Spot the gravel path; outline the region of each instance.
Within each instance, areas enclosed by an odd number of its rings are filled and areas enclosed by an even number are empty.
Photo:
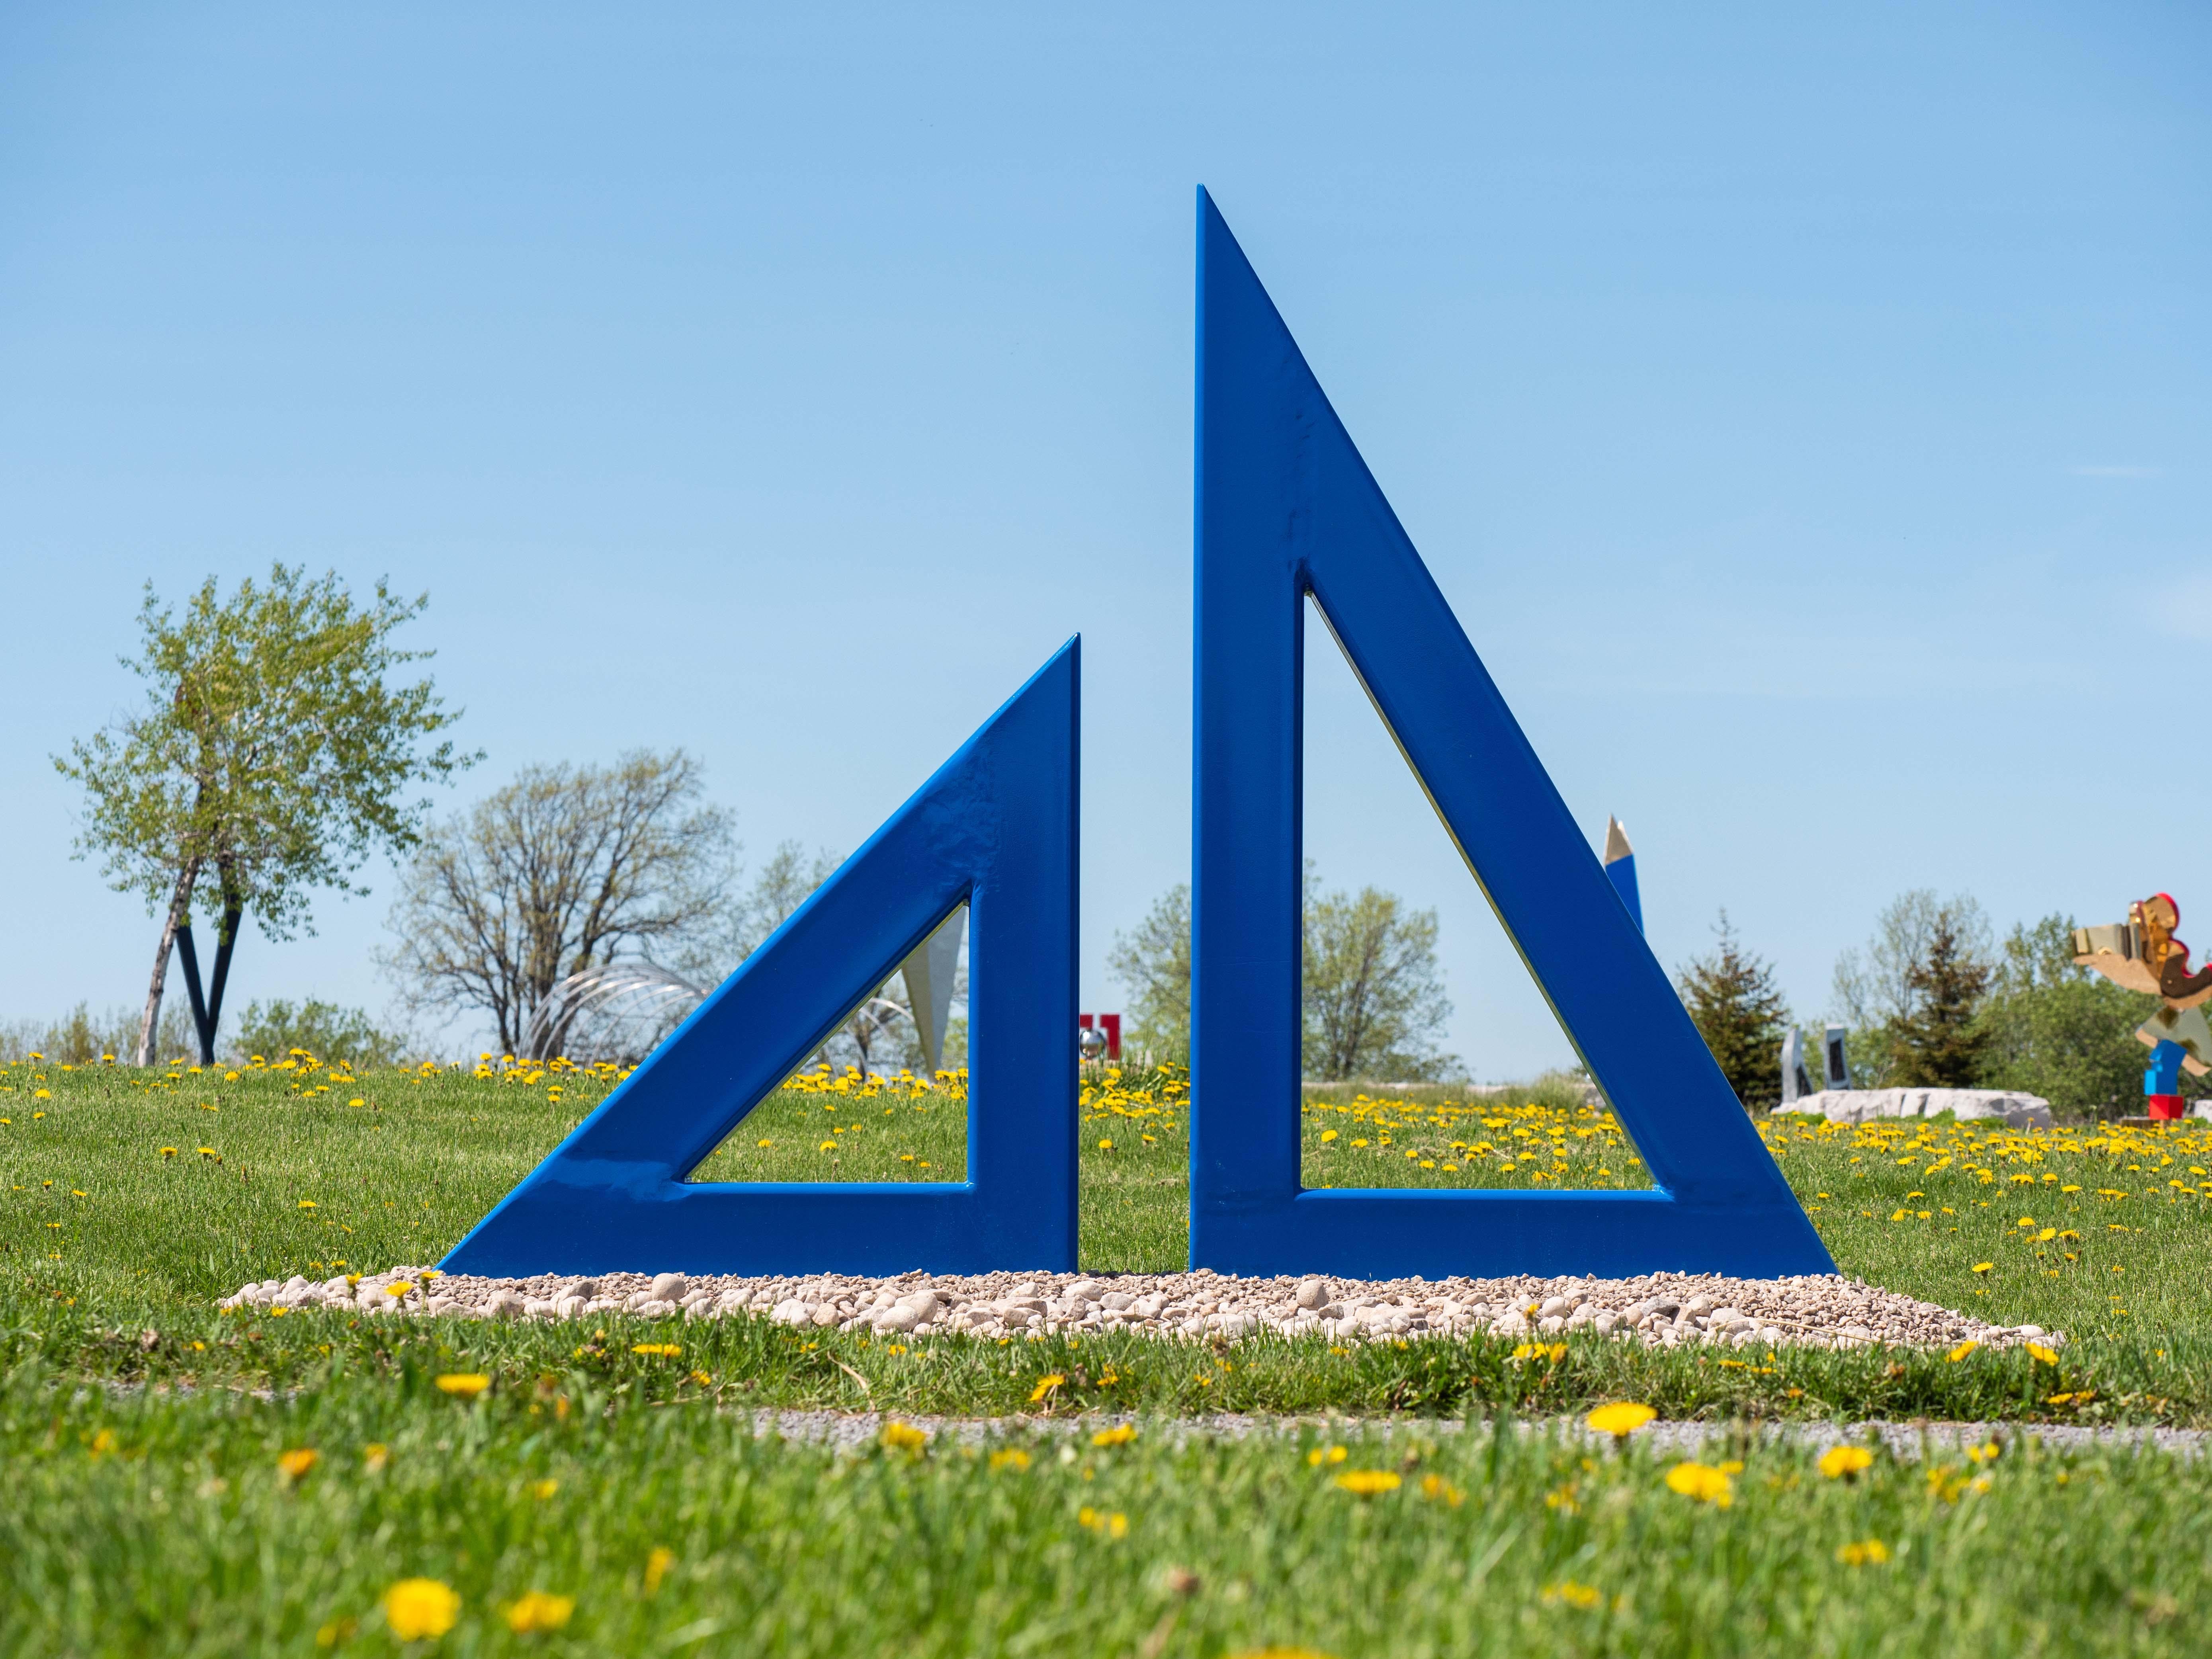
[[[1654,1345],[1948,1347],[1972,1340],[1997,1347],[2033,1340],[2055,1346],[2064,1337],[2034,1326],[1996,1327],[1944,1308],[1832,1274],[1759,1280],[1673,1273],[1621,1279],[1584,1278],[1361,1281],[1318,1278],[1240,1278],[1212,1273],[951,1276],[911,1273],[892,1279],[825,1275],[760,1278],[629,1273],[495,1279],[403,1267],[376,1274],[249,1284],[219,1306],[325,1307],[398,1316],[580,1319],[620,1312],[659,1318],[767,1317],[789,1326],[907,1334],[967,1333],[992,1338],[1128,1330],[1165,1338],[1208,1341],[1267,1332],[1355,1340],[1484,1331],[1512,1338],[1585,1331]]]
[[[2203,1455],[2212,1431],[2180,1429],[1944,1422],[1905,1423],[1881,1421],[1745,1425],[1656,1421],[1636,1431],[1636,1443],[1663,1455],[1690,1455],[1719,1444],[1740,1445],[1747,1434],[1764,1445],[1823,1450],[1840,1443],[1864,1444],[1874,1435],[1898,1458],[1948,1457],[1990,1442],[2037,1442],[2046,1450],[2075,1453],[2108,1450],[2161,1453],[2191,1459]],[[1013,1437],[1064,1437],[1074,1447],[1103,1427],[1127,1422],[1145,1431],[1182,1440],[1297,1435],[1307,1431],[1342,1437],[1400,1431],[1432,1437],[1485,1432],[1492,1425],[1452,1419],[1376,1419],[1221,1414],[1170,1421],[1105,1413],[1076,1418],[957,1418],[921,1416],[897,1419],[935,1437],[965,1444]],[[856,1450],[876,1443],[889,1416],[793,1410],[763,1410],[753,1413],[755,1435]],[[1558,1435],[1591,1447],[1611,1447],[1612,1436],[1595,1433],[1578,1418],[1516,1419],[1510,1427],[1523,1436]]]

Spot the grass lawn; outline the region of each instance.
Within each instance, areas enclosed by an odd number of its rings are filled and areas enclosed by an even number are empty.
[[[78,1071],[21,1064],[0,1070],[0,1451],[8,1476],[0,1649],[27,1653],[388,1650],[396,1640],[379,1598],[399,1577],[432,1577],[458,1595],[449,1645],[579,1650],[1238,1653],[1299,1643],[1325,1653],[1548,1652],[2201,1651],[2212,1473],[2156,1455],[2047,1456],[2017,1441],[1993,1462],[1929,1474],[1887,1462],[1840,1481],[1788,1448],[1746,1453],[1723,1507],[1670,1489],[1667,1459],[1600,1456],[1565,1442],[1424,1427],[1422,1419],[1563,1414],[1614,1398],[1710,1422],[1867,1416],[2212,1425],[2203,1129],[2014,1134],[1941,1122],[1840,1130],[1766,1125],[1767,1139],[1845,1272],[2009,1323],[2030,1320],[2073,1334],[2055,1368],[2026,1354],[1656,1351],[1581,1336],[1530,1355],[1491,1338],[1334,1347],[1319,1337],[1203,1346],[1133,1337],[893,1343],[741,1322],[544,1325],[216,1313],[212,1300],[247,1279],[433,1261],[613,1085],[587,1072]],[[1344,1184],[1646,1185],[1610,1120],[1565,1097],[1511,1102],[1335,1096],[1306,1106],[1307,1179]],[[700,1172],[709,1178],[946,1180],[963,1169],[963,1109],[951,1095],[815,1087],[774,1097]],[[1093,1271],[1181,1267],[1188,1117],[1177,1079],[1093,1075],[1085,1093],[1083,1256]],[[1131,1445],[1013,1442],[1027,1464],[945,1443],[853,1456],[752,1437],[750,1408],[771,1405],[939,1414],[1115,1413],[1141,1424]],[[1167,1419],[1226,1410],[1404,1419],[1239,1442],[1172,1434]],[[532,1589],[574,1601],[563,1630],[517,1634],[505,1612]],[[1395,1489],[1360,1497],[1334,1478],[1363,1468],[1401,1477]],[[435,1386],[454,1374],[489,1379],[473,1401]],[[318,1454],[295,1477],[278,1458]]]

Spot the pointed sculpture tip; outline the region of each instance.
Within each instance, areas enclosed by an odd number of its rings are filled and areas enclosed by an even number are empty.
[[[1616,817],[1609,815],[1602,864],[1610,865],[1633,855],[1633,851],[1624,826]]]

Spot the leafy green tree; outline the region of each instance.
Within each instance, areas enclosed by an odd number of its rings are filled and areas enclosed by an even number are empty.
[[[1710,954],[1692,960],[1678,974],[1677,987],[1684,1005],[1734,1092],[1747,1111],[1770,1109],[1781,1100],[1780,1047],[1787,1028],[1789,1010],[1769,963],[1741,947],[1723,909],[1716,927],[1717,944]]]
[[[395,599],[380,580],[372,602],[358,607],[334,572],[318,579],[276,563],[264,586],[247,580],[224,602],[211,576],[176,614],[147,586],[140,616],[142,649],[124,664],[147,683],[147,705],[54,760],[58,771],[83,786],[87,804],[76,855],[101,857],[104,874],[118,890],[137,891],[163,920],[136,1049],[139,1065],[152,1062],[172,948],[182,963],[203,1064],[210,1064],[240,921],[251,911],[266,937],[281,940],[310,922],[309,893],[318,886],[363,892],[350,878],[376,849],[403,852],[415,845],[428,801],[400,799],[416,781],[444,779],[477,757],[456,756],[450,741],[421,746],[459,717],[444,708],[428,679],[394,688],[386,679],[398,666],[433,653],[396,649],[390,636],[428,604]],[[203,985],[191,917],[204,905],[216,916],[213,973]]]
[[[401,1058],[406,1042],[400,1036],[379,1029],[363,1011],[307,998],[296,1005],[285,999],[249,1002],[241,1015],[232,1048],[241,1060],[259,1055],[274,1061],[298,1048],[327,1062],[342,1061],[356,1067],[395,1065]]]
[[[2095,1113],[2138,1108],[2148,1051],[2133,1033],[2159,1005],[2157,998],[2126,990],[2073,962],[2073,918],[2052,914],[2028,927],[2015,927],[2004,944],[1990,996],[1979,1018],[1988,1039],[1981,1080],[1989,1086],[2026,1091],[2062,1106]]]
[[[1310,865],[1307,874],[1303,933],[1303,1064],[1310,1076],[1416,1082],[1447,1074],[1461,1064],[1457,1056],[1439,1051],[1434,1040],[1451,1012],[1436,956],[1437,920],[1434,911],[1408,911],[1396,896],[1370,887],[1357,893],[1317,893]],[[1136,930],[1116,937],[1109,963],[1128,991],[1129,1039],[1157,1060],[1187,1056],[1190,1040],[1191,976],[1191,894],[1188,884],[1178,884],[1162,895]]]
[[[1458,1057],[1440,1052],[1435,1040],[1451,1013],[1435,953],[1439,926],[1435,910],[1410,911],[1398,896],[1373,888],[1316,895],[1310,873],[1304,921],[1303,1054],[1306,1074],[1328,1080],[1431,1081],[1459,1066]]]
[[[1191,926],[1189,884],[1179,883],[1163,894],[1133,933],[1116,933],[1108,964],[1128,991],[1127,1041],[1159,1060],[1179,1060],[1188,1056],[1190,1039],[1191,975]]]
[[[1969,1088],[1978,1086],[1990,1037],[1978,1020],[1993,976],[1992,969],[1972,952],[1950,908],[1940,909],[1922,958],[1907,975],[1914,1002],[1892,1028],[1896,1060],[1893,1079],[1897,1087]]]

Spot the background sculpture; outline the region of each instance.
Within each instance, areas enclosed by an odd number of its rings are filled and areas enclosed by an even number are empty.
[[[2130,905],[2129,922],[2075,929],[2075,962],[2130,989],[2160,997],[2162,1006],[2137,1030],[2137,1037],[2153,1050],[2143,1083],[2148,1117],[2164,1120],[2184,1118],[2187,1106],[2179,1087],[2182,1070],[2201,1077],[2212,1068],[2212,1032],[2202,1006],[2212,995],[2212,963],[2192,973],[2188,946],[2174,934],[2180,918],[2177,902],[2162,891]]]

